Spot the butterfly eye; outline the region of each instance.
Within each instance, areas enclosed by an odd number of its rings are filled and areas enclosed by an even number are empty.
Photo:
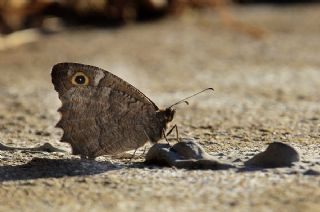
[[[72,78],[72,84],[77,85],[88,85],[89,83],[89,79],[85,74],[81,72],[77,72]]]

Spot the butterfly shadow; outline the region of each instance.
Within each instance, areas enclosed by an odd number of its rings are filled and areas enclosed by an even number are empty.
[[[10,181],[25,180],[47,178],[60,178],[70,176],[83,176],[94,175],[105,172],[122,168],[123,167],[112,164],[108,162],[100,162],[92,160],[70,159],[59,159],[37,158],[33,158],[32,160],[25,164],[13,166],[11,165],[0,166],[0,182]]]

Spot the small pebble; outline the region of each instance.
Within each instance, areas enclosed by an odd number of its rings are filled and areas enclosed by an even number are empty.
[[[235,162],[241,162],[243,161],[239,158],[236,159],[231,162],[237,163]]]
[[[320,174],[320,172],[312,169],[309,169],[303,173],[304,175],[319,176]]]
[[[44,136],[50,136],[51,134],[51,133],[39,130],[38,129],[35,133],[35,135]]]

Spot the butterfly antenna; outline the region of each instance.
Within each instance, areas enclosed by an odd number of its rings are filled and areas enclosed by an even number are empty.
[[[188,106],[189,104],[188,100],[187,102],[186,100],[191,98],[204,92],[210,90],[214,91],[214,89],[212,88],[207,88],[203,90],[194,94],[179,101],[175,103],[168,107],[168,108],[172,108],[172,107],[181,103],[186,103]]]

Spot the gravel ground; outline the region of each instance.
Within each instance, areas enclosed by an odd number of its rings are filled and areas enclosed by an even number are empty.
[[[271,169],[249,170],[238,168],[221,171],[185,170],[144,165],[142,156],[137,157],[128,165],[128,159],[100,157],[93,161],[83,161],[69,153],[52,153],[21,151],[0,151],[0,211],[98,211],[102,210],[115,211],[271,211],[320,211],[320,152],[320,55],[320,6],[314,5],[300,7],[270,7],[266,6],[235,8],[234,15],[246,21],[269,31],[265,39],[257,40],[227,28],[220,22],[216,12],[195,13],[190,11],[181,17],[163,20],[158,22],[127,26],[120,29],[74,29],[44,38],[32,44],[0,52],[0,141],[6,145],[24,147],[36,146],[46,142],[70,152],[70,147],[58,141],[63,132],[53,127],[59,119],[58,108],[60,103],[51,83],[50,70],[53,64],[65,61],[86,63],[105,68],[136,86],[161,107],[165,107],[182,98],[207,87],[215,87],[215,94],[203,94],[190,101],[190,106],[179,105],[174,122],[179,126],[180,137],[195,137],[206,150],[218,159],[241,165],[246,160],[266,148],[269,142],[281,141],[294,147],[300,154],[301,160],[292,167]]]

